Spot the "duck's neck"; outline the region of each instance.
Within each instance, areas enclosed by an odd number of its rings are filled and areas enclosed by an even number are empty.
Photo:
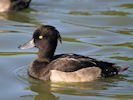
[[[45,48],[39,49],[38,54],[38,59],[43,61],[44,59],[44,61],[47,60],[49,61],[53,58],[55,50],[57,45],[51,46],[50,44],[49,46],[45,46]]]

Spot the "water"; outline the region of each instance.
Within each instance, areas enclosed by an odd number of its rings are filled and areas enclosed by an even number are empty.
[[[133,50],[133,0],[69,0],[33,0],[31,4],[31,8],[21,12],[0,13],[0,100],[70,100],[74,99],[79,100],[117,100],[133,100]],[[28,64],[36,58],[36,49],[23,50],[19,50],[17,47],[25,42],[31,38],[34,30],[41,24],[49,24],[55,26],[60,32],[63,38],[63,44],[59,44],[55,54],[64,53],[76,53],[90,56],[98,59],[113,62],[125,66],[130,66],[129,70],[117,76],[105,79],[98,80],[93,82],[85,83],[68,83],[70,84],[62,83],[54,83],[44,82],[30,78],[27,74],[27,70]]]

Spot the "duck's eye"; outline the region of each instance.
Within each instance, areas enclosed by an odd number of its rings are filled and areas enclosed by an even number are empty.
[[[43,39],[43,35],[42,37],[40,34],[39,39]]]

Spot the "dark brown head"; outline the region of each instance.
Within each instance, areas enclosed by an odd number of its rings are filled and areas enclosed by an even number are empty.
[[[49,57],[53,56],[54,53],[59,39],[60,43],[61,41],[61,37],[58,30],[56,30],[56,28],[52,26],[48,25],[42,25],[41,27],[37,28],[33,34],[33,38],[28,42],[23,45],[20,45],[19,48],[22,49],[26,49],[30,48],[35,47],[39,48],[40,56],[44,57],[42,56],[44,56],[48,57],[46,56],[51,56]]]
[[[35,31],[33,35],[34,42],[36,47],[42,49],[40,48],[45,48],[46,44],[51,44],[51,46],[56,45],[57,45],[57,41],[60,40],[61,43],[61,37],[59,33],[56,29],[55,27],[47,25],[43,25],[36,30]]]

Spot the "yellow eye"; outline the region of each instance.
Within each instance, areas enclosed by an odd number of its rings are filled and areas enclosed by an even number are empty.
[[[43,39],[43,36],[39,36],[39,39]]]

